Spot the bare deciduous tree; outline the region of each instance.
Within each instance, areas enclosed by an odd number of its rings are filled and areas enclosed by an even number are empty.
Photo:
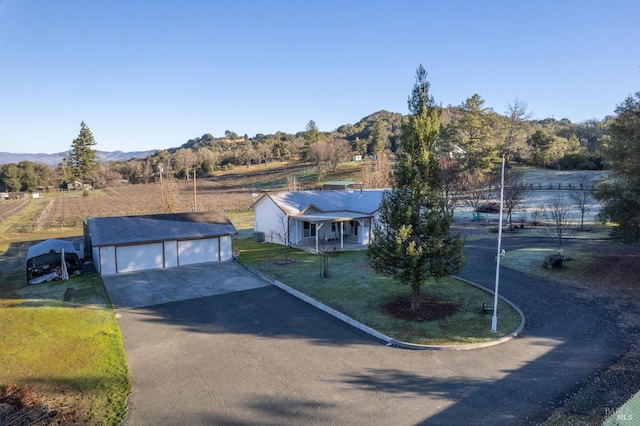
[[[570,213],[570,205],[562,194],[553,198],[542,208],[542,216],[544,220],[542,231],[547,237],[554,239],[557,243],[557,248],[561,250],[562,244],[562,239],[571,235],[575,229],[573,219]]]
[[[465,172],[460,175],[459,182],[461,195],[459,196],[463,202],[471,206],[474,212],[478,212],[481,208],[483,206],[491,202],[494,198],[494,191],[492,187],[495,182],[495,176],[477,171],[475,172]]]
[[[391,184],[390,180],[391,174],[391,162],[389,159],[390,151],[388,151],[383,154],[379,155],[373,160],[373,159],[363,167],[360,178],[365,188],[388,188]]]
[[[590,210],[590,203],[592,199],[588,176],[583,173],[579,173],[579,186],[568,193],[570,198],[573,202],[573,204],[581,213],[581,217],[580,228],[581,232],[584,228],[584,217],[586,213]]]
[[[293,173],[289,173],[286,178],[287,184],[287,191],[296,191],[297,189],[297,176]]]
[[[507,221],[509,224],[509,229],[513,231],[513,224],[512,215],[515,210],[522,206],[524,199],[528,196],[529,192],[528,184],[521,172],[510,172],[505,176],[504,185],[504,209],[507,214]]]
[[[321,278],[330,278],[329,263],[329,255],[333,250],[326,239],[320,239],[318,247],[318,252],[321,256],[322,260],[322,265]]]
[[[347,140],[343,139],[331,139],[328,144],[328,152],[329,156],[328,160],[331,166],[333,171],[335,172],[339,163],[346,161],[350,157],[351,151],[351,145]]]
[[[284,247],[284,258],[288,260],[288,254],[290,243],[290,230],[288,216],[282,214],[278,219],[278,228],[270,230],[270,238],[272,243],[275,240],[281,241]]]
[[[514,159],[522,159],[528,149],[526,142],[526,122],[531,119],[533,113],[526,110],[528,106],[526,102],[516,98],[513,103],[509,103],[505,116],[505,139],[500,149],[508,161]]]
[[[465,182],[463,175],[460,171],[459,162],[448,153],[443,153],[438,160],[442,171],[444,192],[444,196],[446,201],[446,207],[449,212],[453,213],[455,206],[460,202],[464,200]]]

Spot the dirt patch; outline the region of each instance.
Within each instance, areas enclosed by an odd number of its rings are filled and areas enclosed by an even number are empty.
[[[286,259],[282,258],[284,259],[278,259],[276,262],[276,264],[281,265],[285,265],[290,264],[295,262],[295,259],[289,259],[291,258]]]
[[[13,425],[17,426],[26,425],[68,425],[81,423],[76,411],[67,404],[62,405],[37,394],[32,386],[19,387],[15,385],[9,385],[5,386],[0,386],[0,424],[5,425]]]
[[[457,305],[450,301],[440,300],[439,299],[423,297],[420,304],[420,308],[414,311],[411,307],[411,301],[407,299],[402,299],[391,302],[383,306],[383,310],[386,314],[399,319],[415,322],[424,322],[440,320],[454,314],[458,309]]]
[[[631,290],[637,292],[639,288],[638,281],[640,274],[640,251],[637,247],[629,246],[610,245],[605,252],[600,252],[594,255],[593,261],[588,268],[587,273],[591,278],[591,282],[601,282],[600,288],[613,289],[619,291],[627,291]]]

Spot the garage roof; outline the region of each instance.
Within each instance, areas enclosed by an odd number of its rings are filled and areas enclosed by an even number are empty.
[[[228,235],[233,235],[237,233],[236,229],[224,213],[216,212],[189,212],[187,213],[174,213],[145,215],[89,218],[87,224],[92,246],[96,247],[100,246],[115,245],[136,244],[169,240],[200,239]]]

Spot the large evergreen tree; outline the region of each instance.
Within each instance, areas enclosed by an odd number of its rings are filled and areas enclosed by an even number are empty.
[[[400,283],[410,285],[412,292],[411,306],[414,310],[420,307],[421,285],[430,280],[437,280],[459,271],[465,262],[462,250],[464,243],[461,238],[450,233],[452,215],[447,211],[443,191],[443,178],[436,154],[435,146],[439,125],[439,112],[429,91],[426,71],[421,65],[416,72],[416,82],[408,101],[410,113],[400,139],[400,150],[397,165],[392,175],[392,189],[384,194],[381,202],[379,223],[375,224],[373,238],[368,250],[368,257],[375,270],[391,276]]]
[[[613,228],[612,235],[616,238],[628,243],[636,243],[640,241],[640,99],[640,92],[636,92],[635,96],[630,96],[616,108],[616,116],[610,125],[611,138],[609,143],[603,147],[604,158],[608,161],[613,173],[610,179],[600,182],[594,192],[594,197],[601,203],[602,207],[599,216],[602,221],[611,220],[618,225]]]
[[[89,128],[83,121],[81,124],[80,132],[77,138],[73,140],[70,152],[67,161],[67,165],[74,178],[79,179],[86,179],[89,174],[96,168],[99,163],[96,150],[92,148],[97,144]]]
[[[461,117],[451,122],[448,126],[446,133],[448,137],[447,143],[456,146],[465,152],[457,155],[462,169],[471,172],[476,171],[487,172],[494,168],[493,163],[499,158],[497,154],[497,147],[492,135],[494,116],[491,109],[484,107],[484,100],[476,93],[461,105],[460,110]]]

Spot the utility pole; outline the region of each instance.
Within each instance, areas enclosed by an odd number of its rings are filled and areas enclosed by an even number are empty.
[[[158,168],[158,169],[160,173],[161,196],[161,200],[162,204],[161,209],[164,213],[165,209],[164,192],[163,181],[163,165],[159,163]]]
[[[194,198],[193,207],[193,211],[196,212],[197,210],[197,199],[196,180],[196,170],[194,166],[193,175],[193,200]]]

